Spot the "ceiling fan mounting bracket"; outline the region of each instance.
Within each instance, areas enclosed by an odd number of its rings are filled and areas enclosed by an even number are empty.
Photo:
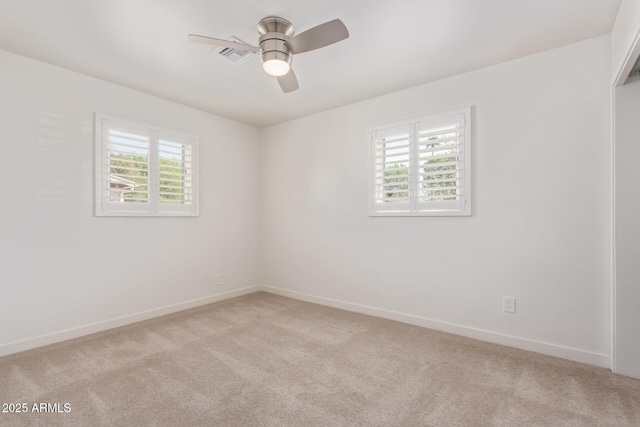
[[[292,23],[287,20],[286,19],[274,16],[269,16],[260,20],[257,27],[260,35],[264,35],[268,33],[280,33],[286,36],[291,37],[294,35],[295,29]]]

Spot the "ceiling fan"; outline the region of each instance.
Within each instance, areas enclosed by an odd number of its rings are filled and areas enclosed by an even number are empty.
[[[349,33],[343,22],[337,19],[319,25],[294,36],[295,29],[291,22],[283,18],[272,16],[261,19],[257,26],[259,34],[258,47],[232,41],[192,34],[188,36],[190,41],[258,53],[260,54],[264,71],[268,74],[276,77],[283,92],[287,93],[297,90],[299,87],[297,79],[291,67],[292,55],[308,52],[336,43],[349,37]]]

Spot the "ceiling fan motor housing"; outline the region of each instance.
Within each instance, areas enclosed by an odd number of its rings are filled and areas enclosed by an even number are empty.
[[[259,40],[259,46],[261,49],[261,58],[263,63],[272,60],[286,61],[289,65],[291,62],[291,53],[286,44],[289,38],[293,36],[295,31],[293,24],[285,19],[271,16],[262,19],[258,25],[258,30],[260,35]]]

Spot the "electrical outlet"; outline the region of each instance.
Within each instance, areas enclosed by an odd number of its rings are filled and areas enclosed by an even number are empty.
[[[503,296],[503,311],[506,312],[511,313],[515,313],[516,311],[516,301],[515,297]]]
[[[219,286],[223,284],[223,277],[222,273],[218,273],[216,276],[216,286]]]

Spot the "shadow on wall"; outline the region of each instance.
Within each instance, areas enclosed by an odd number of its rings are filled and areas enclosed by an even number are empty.
[[[44,111],[40,111],[38,120],[37,161],[42,165],[39,169],[44,175],[39,176],[38,184],[42,184],[37,193],[37,201],[43,203],[62,203],[64,199],[65,188],[64,179],[60,176],[63,172],[64,162],[59,162],[59,157],[63,156],[62,147],[65,141],[65,127],[64,116],[57,114]]]

